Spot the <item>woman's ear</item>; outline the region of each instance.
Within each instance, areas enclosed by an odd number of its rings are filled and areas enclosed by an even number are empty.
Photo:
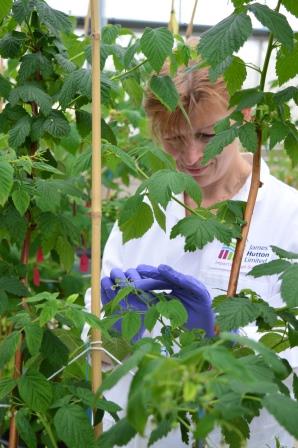
[[[251,121],[252,116],[251,109],[252,108],[244,108],[246,109],[242,109],[242,113],[244,117],[245,121]]]

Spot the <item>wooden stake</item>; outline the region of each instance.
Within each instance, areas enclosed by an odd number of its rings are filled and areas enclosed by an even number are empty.
[[[198,2],[198,0],[195,0],[194,7],[192,13],[191,19],[187,27],[186,34],[186,38],[187,40],[191,36],[193,32],[193,28],[194,18]]]
[[[92,258],[91,271],[91,312],[98,317],[100,316],[101,306],[100,288],[101,254],[100,240],[101,232],[101,107],[100,84],[100,40],[99,17],[99,6],[100,0],[91,0],[91,18],[92,40],[92,203],[91,207],[92,227],[92,245],[91,254]],[[91,358],[92,362],[92,389],[95,394],[101,384],[102,379],[101,366],[101,352],[97,350],[92,350]],[[101,332],[96,329],[92,329],[92,342],[101,341]],[[102,430],[101,424],[95,427],[95,433],[97,437],[101,434]]]
[[[89,0],[88,5],[88,9],[86,17],[85,15],[84,24],[84,35],[87,36],[89,35],[89,29],[91,14],[91,7],[90,0]]]

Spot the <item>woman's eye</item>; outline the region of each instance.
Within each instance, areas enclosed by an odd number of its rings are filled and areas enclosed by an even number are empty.
[[[200,140],[205,142],[208,141],[216,135],[213,133],[210,134],[206,133],[198,133],[197,135],[196,133],[196,138]]]

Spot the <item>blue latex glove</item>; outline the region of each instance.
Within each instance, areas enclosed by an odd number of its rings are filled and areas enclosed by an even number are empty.
[[[157,268],[149,265],[140,265],[136,268],[138,272],[143,279],[154,279],[164,283],[166,285],[163,289],[171,290],[170,294],[180,299],[188,314],[188,319],[185,325],[188,329],[204,329],[208,337],[214,336],[214,315],[211,306],[211,298],[209,292],[203,284],[190,275],[185,275],[176,271],[168,265],[159,265]]]
[[[155,279],[147,278],[149,279],[142,279],[136,269],[130,269],[125,272],[117,268],[111,269],[110,277],[104,277],[101,281],[101,300],[104,305],[113,300],[122,287],[132,286],[143,291],[142,297],[140,297],[135,294],[130,294],[119,302],[120,307],[124,310],[130,309],[144,314],[148,310],[148,305],[156,300],[153,295],[147,291],[167,289],[165,282]],[[145,331],[145,327],[143,321],[143,315],[142,318],[142,323],[140,329],[133,339],[134,342],[140,339]],[[114,325],[113,327],[116,331],[121,332],[122,319],[119,319]],[[115,287],[116,284],[119,287]]]

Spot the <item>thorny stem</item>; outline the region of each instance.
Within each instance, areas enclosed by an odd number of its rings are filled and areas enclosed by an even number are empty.
[[[258,190],[262,185],[260,181],[261,150],[262,140],[262,129],[259,122],[260,116],[259,110],[257,109],[256,118],[258,142],[258,146],[253,158],[252,178],[247,202],[244,214],[244,219],[245,223],[242,228],[241,235],[241,239],[237,239],[236,247],[231,269],[227,293],[230,298],[236,295],[241,264],[244,252],[254,208],[258,192]],[[269,37],[267,49],[263,67],[260,80],[260,90],[264,92],[265,83],[271,54],[273,47],[273,34],[271,33]],[[279,0],[275,9],[278,12],[282,0]]]

